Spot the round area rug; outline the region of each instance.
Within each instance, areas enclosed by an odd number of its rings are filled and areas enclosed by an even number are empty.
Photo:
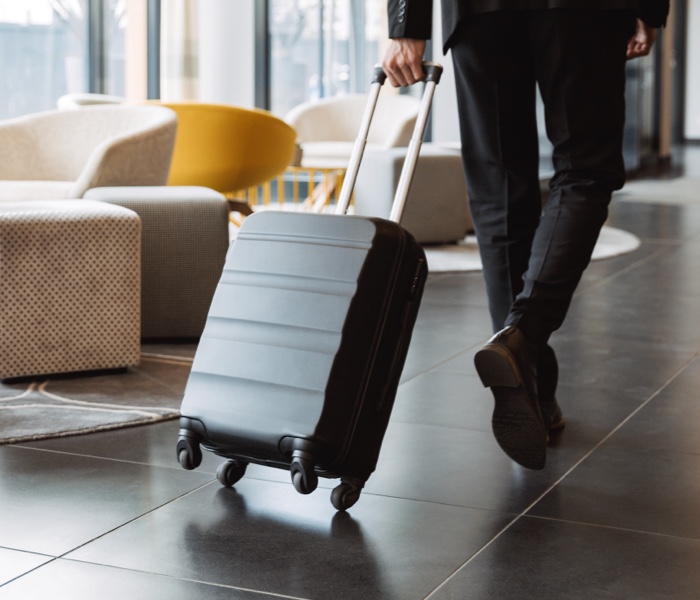
[[[463,241],[457,244],[448,245],[428,246],[424,248],[427,257],[429,272],[454,272],[477,271],[482,268],[475,236],[467,236]],[[605,226],[602,229],[591,260],[599,260],[629,253],[637,249],[641,241],[634,235],[625,231]]]
[[[615,199],[624,201],[663,204],[688,205],[700,205],[700,178],[679,177],[674,179],[666,180],[640,180],[627,182],[622,190],[615,194]]]

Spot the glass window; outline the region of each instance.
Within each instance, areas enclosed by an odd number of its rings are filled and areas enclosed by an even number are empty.
[[[373,66],[380,60],[380,45],[384,32],[385,0],[270,0],[269,25],[271,56],[271,111],[282,116],[293,107],[307,100],[342,94],[368,91]]]
[[[55,107],[57,98],[68,91],[81,91],[86,89],[87,73],[84,59],[86,44],[86,23],[84,2],[52,2],[48,0],[0,0],[0,118],[7,118]]]
[[[0,0],[0,118],[7,118],[54,108],[59,97],[64,94],[90,91],[124,95],[124,32],[126,25],[126,0]],[[91,73],[100,72],[103,76],[90,78]],[[87,50],[91,47],[95,49],[91,56]]]
[[[128,23],[127,18],[127,0],[107,0],[107,13],[104,20],[104,40],[105,74],[104,93],[120,96],[125,95],[125,63],[126,59],[125,44],[125,31]]]

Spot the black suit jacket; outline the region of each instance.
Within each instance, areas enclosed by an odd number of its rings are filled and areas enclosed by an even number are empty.
[[[505,10],[523,10],[557,8],[622,9],[631,10],[649,26],[659,27],[664,25],[669,11],[669,0],[442,0],[442,29],[445,49],[449,48],[449,41],[458,24],[467,14]],[[389,38],[401,38],[430,39],[432,30],[432,0],[388,0]]]

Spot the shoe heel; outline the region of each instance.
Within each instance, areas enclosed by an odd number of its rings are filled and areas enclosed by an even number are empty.
[[[495,346],[486,346],[476,353],[474,361],[476,369],[484,387],[509,387],[516,388],[522,386],[522,378],[516,362],[508,350]]]

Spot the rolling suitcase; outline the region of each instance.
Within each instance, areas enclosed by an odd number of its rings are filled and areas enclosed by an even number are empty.
[[[296,491],[305,494],[315,490],[319,476],[342,480],[330,496],[336,510],[346,510],[357,501],[364,484],[374,470],[402,372],[427,275],[425,253],[410,234],[398,224],[419,152],[434,91],[443,68],[426,62],[426,84],[419,115],[389,220],[346,215],[379,91],[386,77],[380,67],[375,68],[370,97],[334,215],[261,211],[247,217],[229,251],[198,347],[182,401],[177,453],[182,468],[195,469],[202,461],[202,447],[228,459],[216,473],[221,485],[232,486],[243,476],[249,462],[289,470]]]

